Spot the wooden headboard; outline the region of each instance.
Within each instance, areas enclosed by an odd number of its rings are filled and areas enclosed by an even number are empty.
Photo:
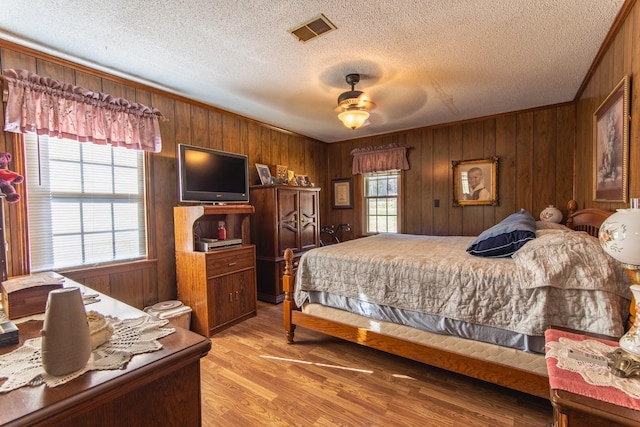
[[[577,231],[584,231],[597,238],[600,226],[614,211],[605,210],[594,208],[590,208],[579,210],[577,208],[577,202],[574,200],[570,200],[567,205],[568,211],[568,215],[566,223],[567,227]]]

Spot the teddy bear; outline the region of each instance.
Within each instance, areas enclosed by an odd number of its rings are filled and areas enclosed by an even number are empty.
[[[7,202],[11,203],[15,203],[19,201],[21,197],[15,190],[14,186],[11,184],[19,184],[24,181],[24,177],[17,173],[8,169],[8,165],[12,158],[11,154],[6,152],[0,152],[0,190],[6,197]]]

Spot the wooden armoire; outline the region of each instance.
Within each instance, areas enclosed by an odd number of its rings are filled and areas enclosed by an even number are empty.
[[[306,251],[319,246],[319,196],[320,188],[314,187],[302,187],[286,185],[259,185],[250,187],[250,202],[255,208],[254,219],[251,223],[251,241],[256,247],[257,296],[260,300],[273,303],[279,303],[283,301],[284,295],[282,280],[284,269],[284,261],[283,257],[285,249],[290,248],[294,251],[294,262]]]

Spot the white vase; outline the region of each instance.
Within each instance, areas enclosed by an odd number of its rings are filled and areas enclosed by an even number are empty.
[[[43,368],[49,375],[60,376],[77,371],[85,366],[91,353],[91,344],[89,328],[85,309],[79,287],[69,287],[51,291],[48,296],[42,332],[42,346],[41,351]]]
[[[561,211],[553,205],[548,205],[548,207],[543,210],[540,214],[540,220],[543,221],[556,223],[560,223],[563,219],[563,215]]]

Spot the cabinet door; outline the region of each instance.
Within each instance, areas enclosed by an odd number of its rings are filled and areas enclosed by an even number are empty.
[[[236,303],[237,310],[236,317],[238,317],[256,310],[256,288],[255,269],[249,269],[236,274],[236,292],[235,296],[237,300]]]
[[[299,199],[300,235],[300,250],[304,251],[315,248],[319,245],[319,209],[318,192],[314,191],[308,191],[300,190]]]
[[[299,233],[299,190],[278,189],[277,193],[278,213],[278,256],[283,256],[284,252],[286,248],[291,248],[295,252],[300,252]]]
[[[208,294],[210,299],[209,303],[210,329],[214,328],[232,320],[237,317],[235,313],[236,309],[235,293],[236,287],[234,282],[235,274],[229,274],[229,275],[218,277],[208,281],[209,290]]]
[[[252,268],[247,270],[242,271],[215,278],[209,280],[209,298],[210,328],[213,329],[219,326],[234,320],[246,314],[256,310],[256,298],[255,269]]]

